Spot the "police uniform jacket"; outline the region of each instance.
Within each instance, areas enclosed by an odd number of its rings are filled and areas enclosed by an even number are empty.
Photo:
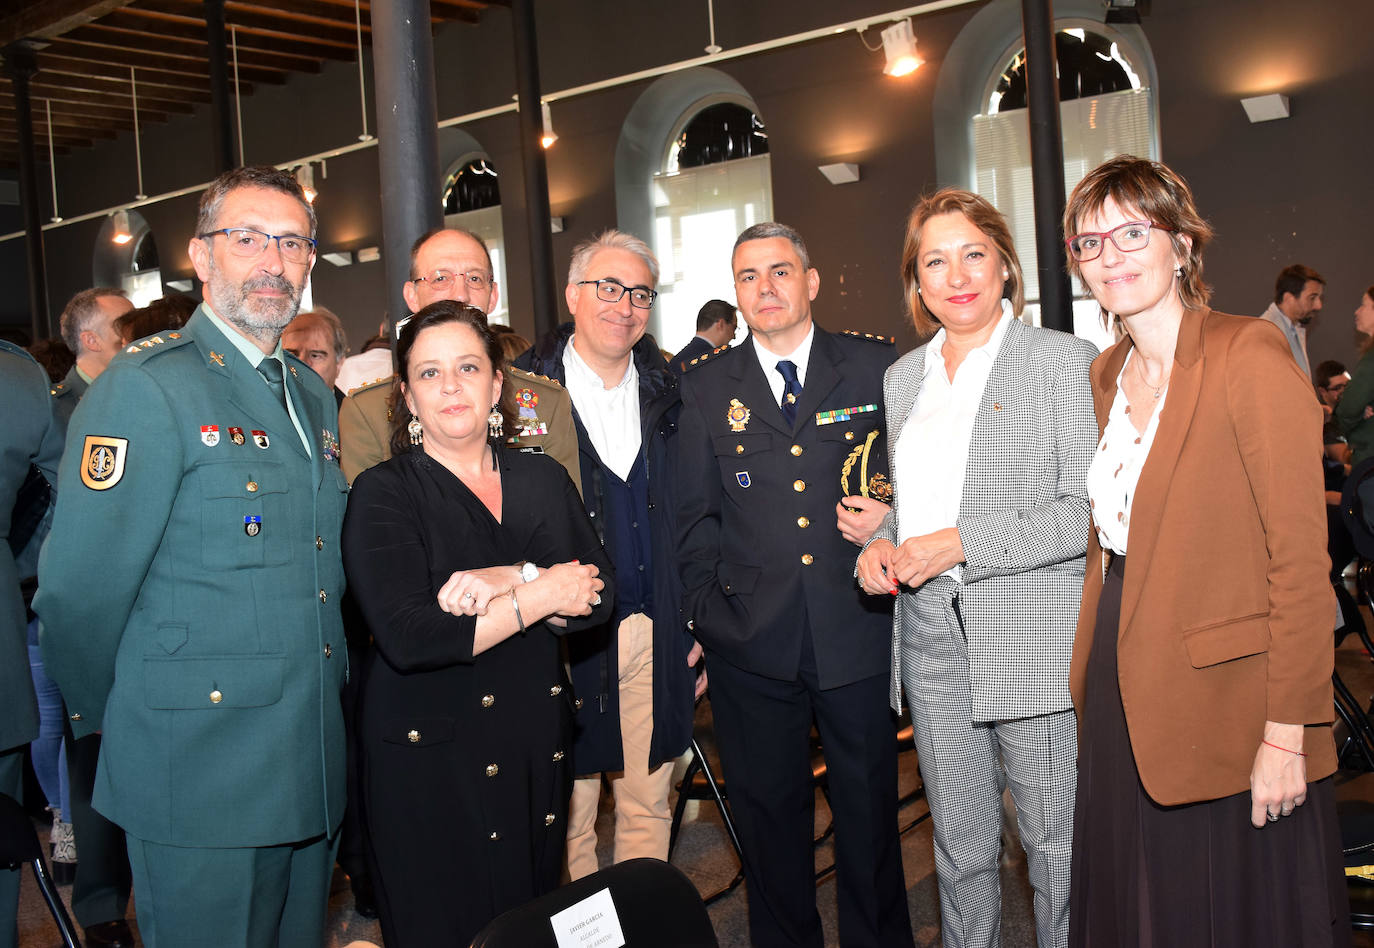
[[[810,631],[821,688],[832,688],[889,672],[891,604],[860,593],[852,575],[858,548],[844,539],[836,527],[835,506],[843,495],[839,478],[847,455],[874,431],[882,438],[882,377],[896,353],[886,337],[828,333],[817,327],[794,425],[786,424],[753,348],[753,339],[701,360],[684,375],[679,464],[681,481],[680,543],[685,613],[705,648],[748,672],[780,680],[796,680],[805,629]]]
[[[261,846],[306,839],[336,828],[343,812],[344,738],[339,696],[347,662],[338,604],[343,587],[339,537],[348,487],[337,464],[337,412],[330,391],[304,364],[287,353],[285,384],[311,448],[308,453],[284,408],[255,369],[201,310],[184,327],[136,342],[113,360],[71,418],[64,461],[66,484],[40,565],[39,612],[45,664],[64,694],[77,737],[104,728],[94,800],[97,809],[136,837],[171,845],[222,847]]]
[[[632,357],[639,376],[641,450],[647,469],[649,490],[648,509],[652,569],[654,674],[653,729],[649,754],[649,768],[679,756],[690,743],[694,702],[695,672],[685,661],[693,640],[680,618],[681,588],[676,559],[674,510],[679,479],[676,458],[677,421],[680,408],[677,379],[670,373],[653,337],[647,334],[634,346]],[[621,770],[623,762],[618,694],[618,624],[626,616],[617,614],[609,624],[567,638],[573,685],[579,704],[576,720],[575,766],[578,774]],[[584,503],[604,545],[606,525],[602,465],[574,409]],[[570,321],[546,336],[515,361],[518,366],[559,381],[565,383],[564,352],[575,327]]]
[[[41,367],[26,351],[8,341],[0,340],[0,385],[5,393],[6,421],[0,428],[0,752],[28,743],[38,736],[39,721],[26,648],[26,616],[14,559],[8,540],[16,494],[28,475],[31,464],[36,464],[53,486],[57,483],[57,467],[62,451],[60,427],[54,420],[48,380]]]

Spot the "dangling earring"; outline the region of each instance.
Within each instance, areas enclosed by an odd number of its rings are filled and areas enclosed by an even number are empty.
[[[410,442],[412,446],[418,446],[422,444],[423,440],[423,428],[417,417],[413,415],[407,426],[407,430]]]
[[[1184,265],[1180,264],[1175,267],[1175,273],[1178,278],[1181,279],[1183,278],[1183,266]]]
[[[497,404],[494,404],[490,413],[487,419],[489,428],[489,436],[493,439],[498,439],[503,436],[504,426],[504,418]]]

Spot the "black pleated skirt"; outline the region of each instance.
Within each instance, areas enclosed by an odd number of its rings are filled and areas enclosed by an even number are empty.
[[[1309,784],[1307,800],[1294,814],[1257,830],[1251,826],[1249,791],[1213,801],[1167,807],[1156,804],[1144,791],[1134,760],[1119,689],[1117,643],[1125,557],[1117,558],[1108,574],[1097,612],[1095,637],[1087,671],[1085,706],[1081,721],[1072,867],[1070,945],[1076,948],[1188,948],[1210,946],[1300,948],[1350,945],[1348,906],[1332,782],[1329,778]]]

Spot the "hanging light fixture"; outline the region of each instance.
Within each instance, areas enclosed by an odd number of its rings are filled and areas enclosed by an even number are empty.
[[[925,63],[918,53],[916,39],[910,17],[896,22],[880,33],[886,61],[883,73],[895,77],[908,75]]]
[[[302,188],[307,202],[313,204],[318,194],[314,184],[313,163],[307,162],[295,168],[295,178]]]
[[[541,140],[541,144],[543,148],[548,149],[558,140],[558,136],[554,130],[552,125],[550,104],[544,101],[541,105],[542,120],[543,130]]]
[[[115,244],[122,245],[129,243],[133,238],[131,233],[130,218],[127,210],[122,209],[115,212],[112,216],[112,226],[113,232],[111,238]]]

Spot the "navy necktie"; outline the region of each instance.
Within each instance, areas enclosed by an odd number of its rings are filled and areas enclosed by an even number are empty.
[[[777,363],[776,368],[781,375],[785,383],[780,408],[785,421],[790,426],[794,426],[797,414],[796,403],[802,391],[802,387],[797,375],[796,364],[789,360],[782,360]]]
[[[285,410],[287,405],[284,383],[284,372],[281,362],[274,357],[269,356],[261,360],[257,366],[257,371],[264,377],[277,399]]]

